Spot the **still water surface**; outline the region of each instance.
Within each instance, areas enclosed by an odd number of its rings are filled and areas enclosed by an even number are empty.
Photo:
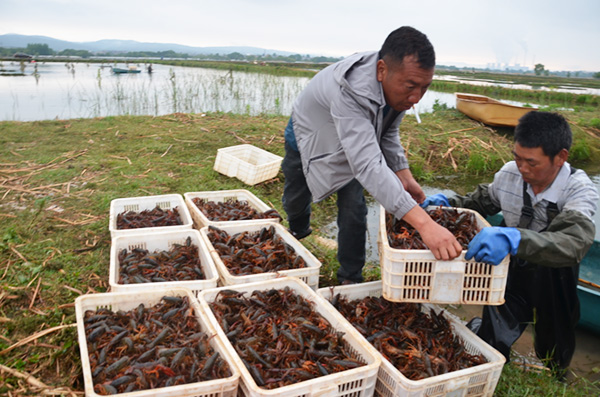
[[[38,62],[23,64],[25,76],[0,76],[0,120],[30,121],[52,119],[84,118],[123,115],[161,115],[178,112],[196,113],[220,111],[254,115],[262,113],[288,115],[297,96],[311,79],[304,77],[283,77],[264,74],[163,65],[153,65],[153,73],[147,73],[145,64],[136,64],[141,73],[116,75],[112,73],[111,66],[127,68],[126,64],[118,64]],[[416,108],[419,113],[431,112],[436,101],[449,107],[455,107],[455,95],[429,90]],[[6,72],[21,73],[21,64],[17,62],[3,62],[0,66]],[[468,84],[491,84],[494,82],[469,80]],[[453,76],[435,76],[441,79],[451,79]],[[505,101],[513,105],[521,102]],[[571,92],[581,92],[572,88]]]
[[[233,72],[212,69],[154,65],[152,74],[148,73],[143,63],[138,66],[142,73],[114,75],[109,64],[62,63],[43,63],[27,64],[24,76],[0,76],[0,120],[32,121],[36,120],[82,118],[122,115],[163,115],[177,112],[196,113],[216,111],[255,115],[260,113],[281,114],[290,114],[293,101],[306,85],[310,78],[284,77],[255,73]],[[5,69],[19,69],[18,62],[11,65],[3,65]],[[127,64],[117,66],[127,68]]]

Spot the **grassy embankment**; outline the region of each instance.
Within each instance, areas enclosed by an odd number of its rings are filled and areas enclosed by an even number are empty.
[[[0,324],[0,363],[5,369],[0,372],[0,395],[40,395],[42,388],[34,380],[42,381],[49,391],[83,391],[83,385],[73,303],[80,294],[105,292],[108,288],[110,237],[108,222],[110,201],[117,198],[211,190],[248,189],[281,212],[282,174],[273,180],[251,187],[215,172],[212,168],[218,148],[249,143],[283,156],[282,131],[287,120],[281,116],[251,117],[227,114],[190,115],[175,114],[162,117],[110,117],[98,119],[0,123]],[[473,121],[454,110],[439,108],[419,124],[409,115],[401,127],[401,138],[419,182],[464,192],[477,179],[487,180],[503,162],[510,159],[510,137]],[[580,396],[598,393],[597,386],[580,379],[568,385],[555,381],[543,374],[526,373],[512,364],[505,368],[496,395],[555,395]],[[600,131],[591,125],[598,112],[582,111],[567,114],[576,137],[571,160],[576,167],[586,168],[600,159]],[[322,262],[320,286],[335,284],[336,253],[316,243],[315,235],[302,241]],[[332,220],[334,201],[330,199],[314,206],[313,233]],[[371,264],[365,269],[366,279],[377,279],[379,274],[377,266]],[[33,375],[28,381],[18,376],[25,374]]]

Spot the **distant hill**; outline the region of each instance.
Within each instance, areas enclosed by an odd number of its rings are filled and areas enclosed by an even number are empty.
[[[0,47],[13,48],[25,48],[29,44],[47,44],[49,48],[55,51],[62,51],[66,49],[81,50],[86,50],[94,53],[111,52],[125,52],[146,51],[151,52],[172,51],[179,53],[192,55],[203,54],[229,54],[234,52],[238,52],[247,55],[257,55],[274,54],[285,56],[294,55],[295,53],[277,50],[246,46],[204,47],[196,47],[170,43],[152,43],[140,42],[132,40],[102,40],[90,42],[75,42],[60,40],[45,36],[40,36],[13,34],[0,35]]]

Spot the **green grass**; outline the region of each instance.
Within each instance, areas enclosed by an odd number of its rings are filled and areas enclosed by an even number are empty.
[[[283,214],[281,199],[283,180],[281,173],[273,180],[251,187],[216,172],[212,169],[218,148],[248,143],[282,156],[284,152],[282,132],[288,120],[283,116],[247,116],[217,113],[202,115],[178,113],[160,117],[132,116],[34,122],[0,122],[0,337],[0,351],[36,333],[53,327],[75,323],[73,302],[81,293],[100,293],[108,290],[110,236],[108,225],[110,202],[117,198],[200,191],[247,189]],[[407,116],[401,127],[401,137],[418,181],[450,188],[460,193],[471,189],[478,180],[489,180],[495,170],[510,157],[510,135],[482,126],[452,109],[439,108],[435,113],[424,116],[421,125],[411,116]],[[83,391],[83,384],[76,329],[71,327],[58,330],[0,355],[0,364],[15,370],[30,373],[51,387]],[[322,228],[334,219],[335,201],[331,198],[314,205],[313,228],[316,232],[302,242],[322,263],[319,286],[336,284],[335,275],[338,265],[334,251],[318,244],[316,238]],[[600,136],[593,125],[594,111],[567,114],[573,126],[577,144],[574,166],[583,167],[599,160]],[[547,391],[562,394],[562,384],[551,379],[531,379],[532,375],[510,366],[505,368],[497,395],[518,395],[532,389],[531,395],[545,395]],[[38,394],[38,390],[12,375],[1,373],[0,394]],[[589,395],[589,383],[579,381],[569,384],[566,395]],[[367,264],[364,277],[370,281],[380,277],[377,264]],[[541,383],[546,389],[533,388],[532,383]]]
[[[560,381],[556,379],[547,371],[533,370],[511,362],[503,367],[503,371],[494,394],[497,396],[517,396],[521,397],[530,396],[562,396],[566,397],[587,396],[592,396],[600,394],[600,389],[598,385],[581,378],[571,381]]]

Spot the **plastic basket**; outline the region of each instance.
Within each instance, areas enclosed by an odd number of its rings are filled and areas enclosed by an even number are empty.
[[[158,288],[181,287],[188,288],[197,294],[201,290],[216,287],[219,276],[204,240],[200,237],[200,233],[196,230],[191,229],[181,231],[130,235],[117,237],[112,239],[110,258],[109,283],[113,292],[132,292],[152,290]],[[185,245],[188,237],[191,239],[191,243],[197,246],[202,270],[205,276],[204,280],[175,281],[127,284],[120,284],[118,280],[120,276],[120,268],[118,258],[118,254],[121,250],[126,249],[130,251],[136,248],[145,249],[152,253],[155,251],[168,251],[176,244]]]
[[[434,256],[430,250],[404,250],[391,248],[388,242],[385,219],[386,210],[381,207],[380,212],[379,242],[381,269],[381,276],[383,283],[383,295],[385,299],[397,302],[440,303],[499,305],[503,304],[509,264],[509,255],[499,265],[495,266],[480,262],[464,260],[465,250],[455,260],[445,261],[436,260]],[[476,212],[468,209],[456,208],[459,212],[470,212],[474,214],[477,220],[477,224],[481,228],[490,226],[488,222]],[[431,209],[437,207],[427,207]]]
[[[229,341],[225,340],[226,347],[234,358],[241,373],[241,379],[239,391],[239,396],[267,396],[300,397],[320,396],[324,397],[343,396],[369,396],[373,394],[378,371],[381,361],[379,353],[352,327],[348,321],[327,302],[304,283],[295,278],[285,277],[257,283],[253,283],[236,286],[235,290],[239,292],[246,292],[247,297],[255,290],[281,289],[288,287],[304,298],[315,303],[314,309],[329,322],[334,329],[344,333],[343,339],[347,346],[347,350],[360,357],[366,362],[365,366],[360,367],[270,390],[259,387],[253,379],[237,353]],[[198,297],[201,306],[206,313],[211,325],[221,337],[227,338],[210,309],[209,303],[213,302],[219,291],[229,287],[225,287],[202,291]]]
[[[249,144],[245,144],[218,149],[213,170],[230,177],[235,177],[249,185],[254,185],[273,178],[278,174],[283,157],[279,156]]]
[[[148,196],[115,199],[111,201],[110,209],[109,228],[112,237],[142,233],[149,233],[159,231],[172,231],[192,229],[193,223],[191,216],[182,196],[179,194],[170,194],[166,195]],[[146,210],[152,210],[157,206],[164,210],[177,208],[182,224],[182,225],[165,226],[133,229],[117,229],[117,216],[122,213],[128,211],[140,212]]]
[[[220,353],[231,369],[232,375],[227,378],[154,389],[142,390],[130,393],[122,393],[118,395],[142,397],[150,396],[171,397],[233,397],[237,395],[240,376],[240,372],[221,335],[216,335],[206,315],[189,289],[181,288],[170,288],[168,289],[156,289],[152,291],[119,293],[107,293],[83,295],[75,300],[76,317],[79,343],[86,396],[91,396],[95,397],[100,395],[94,392],[91,368],[84,325],[84,315],[86,310],[96,310],[101,307],[108,308],[115,312],[119,310],[132,310],[142,303],[147,306],[153,306],[160,302],[162,296],[188,296],[190,304],[193,308],[201,327],[201,331],[209,336],[211,348]]]
[[[230,235],[246,231],[253,233],[259,231],[264,227],[275,226],[275,233],[278,235],[295,250],[296,254],[302,257],[306,263],[307,267],[299,269],[281,270],[283,271],[248,275],[235,275],[231,274],[221,259],[219,254],[210,241],[208,237],[208,227],[201,228],[200,233],[208,248],[218,272],[223,286],[228,286],[262,281],[284,276],[290,276],[298,278],[316,290],[318,287],[319,275],[321,264],[319,260],[295,238],[280,224],[275,222],[267,223],[259,223],[255,222],[242,225],[234,224],[225,225],[219,228]]]
[[[468,353],[473,354],[482,354],[489,362],[477,366],[419,380],[411,380],[406,377],[385,358],[381,356],[382,363],[379,371],[375,395],[386,397],[398,396],[409,397],[432,396],[451,396],[456,397],[467,396],[471,397],[492,396],[499,380],[505,360],[504,356],[483,341],[465,326],[457,317],[445,311],[443,315],[447,318],[453,328],[454,334],[462,340]],[[346,297],[350,300],[359,299],[369,296],[381,297],[382,289],[382,281],[376,281],[360,284],[319,289],[317,293],[328,301],[338,293]],[[432,307],[438,314],[441,309],[437,306],[429,304],[422,304],[422,310],[428,312]]]
[[[237,190],[210,191],[200,192],[189,192],[184,194],[184,198],[190,212],[195,227],[199,229],[208,225],[219,226],[234,222],[237,224],[244,224],[258,222],[266,223],[271,222],[278,222],[278,218],[244,220],[226,221],[211,221],[206,216],[196,205],[192,199],[199,198],[218,203],[230,200],[246,201],[249,206],[260,212],[264,212],[271,209],[273,209],[263,202],[250,191],[242,189]]]

